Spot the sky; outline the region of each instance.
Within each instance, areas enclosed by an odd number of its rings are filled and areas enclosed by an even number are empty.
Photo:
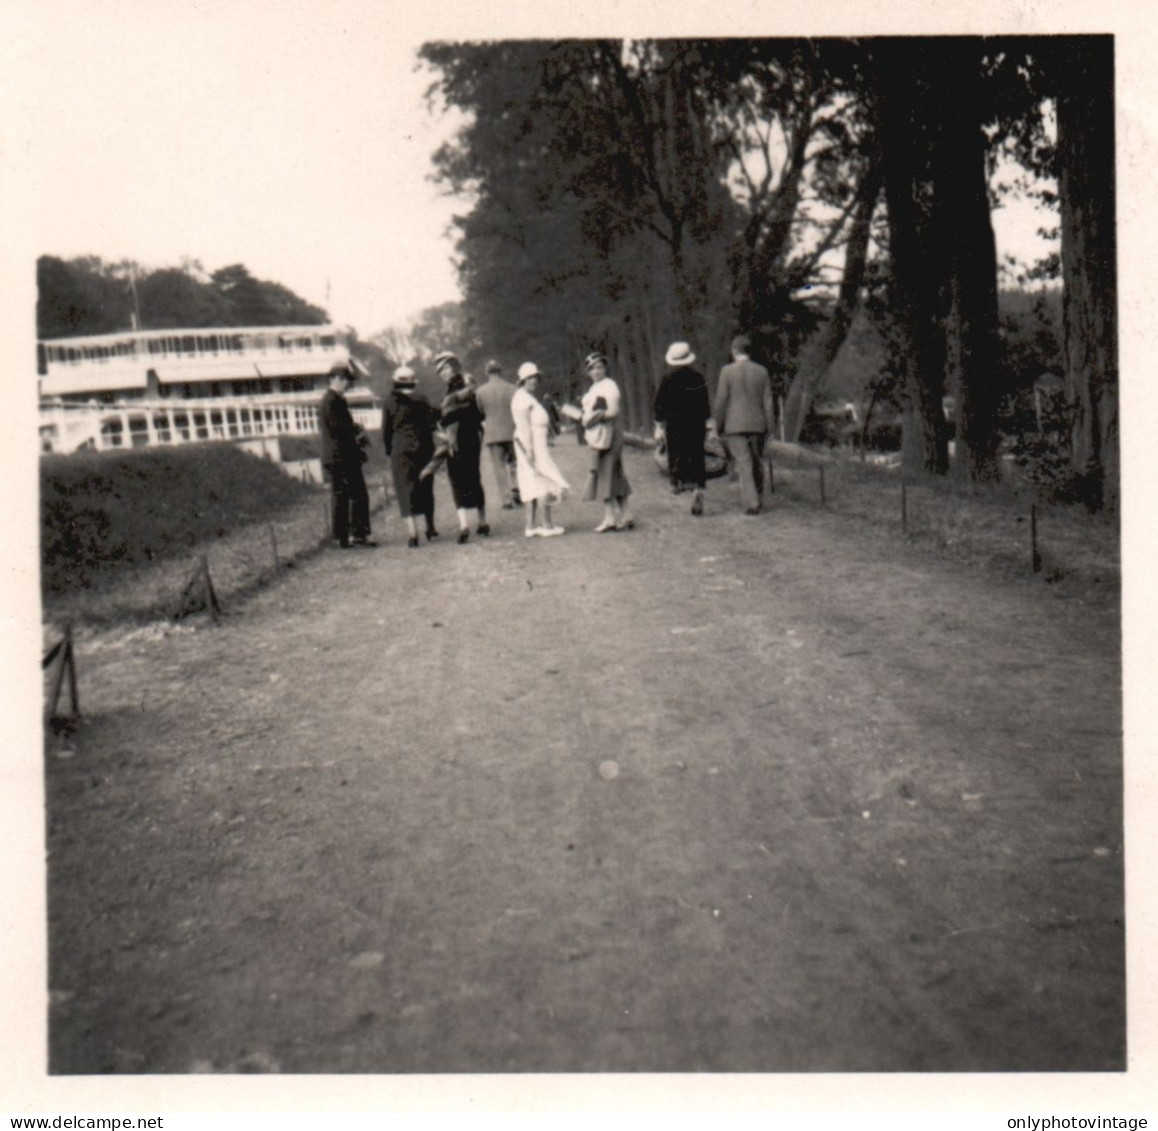
[[[434,76],[416,68],[421,32],[387,16],[383,5],[244,2],[79,5],[59,20],[34,19],[30,29],[44,78],[29,111],[37,196],[34,217],[37,252],[66,258],[89,253],[112,261],[131,257],[150,269],[198,259],[209,272],[240,261],[256,276],[286,285],[365,337],[458,295],[449,225],[458,204],[430,180],[432,152],[455,130],[456,119],[427,111],[424,95]]]

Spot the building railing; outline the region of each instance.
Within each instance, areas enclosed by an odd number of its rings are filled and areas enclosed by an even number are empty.
[[[234,398],[224,397],[181,400],[138,399],[108,404],[41,403],[39,417],[41,453],[66,454],[80,450],[98,451],[271,436],[317,434],[320,397],[316,393]],[[371,396],[355,395],[348,398],[353,419],[370,433],[381,427],[382,404]]]

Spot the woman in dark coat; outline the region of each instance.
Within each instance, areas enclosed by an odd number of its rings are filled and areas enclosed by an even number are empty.
[[[422,398],[415,395],[416,379],[413,370],[406,366],[399,366],[395,371],[393,378],[394,387],[383,412],[383,431],[386,454],[390,457],[394,486],[400,513],[407,525],[410,548],[419,546],[417,518],[420,514],[425,520],[427,541],[437,536],[434,524],[433,479],[421,477],[421,473],[434,454],[434,433],[439,411]]]
[[[665,359],[670,369],[662,378],[657,392],[654,407],[655,421],[664,427],[667,449],[669,474],[673,492],[678,493],[689,489],[693,491],[692,515],[701,515],[703,508],[703,492],[706,482],[704,447],[707,421],[711,413],[707,384],[702,374],[692,367],[696,357],[686,342],[676,342],[669,347]]]
[[[445,459],[459,524],[459,543],[465,543],[469,538],[470,512],[476,512],[477,533],[484,536],[491,532],[486,520],[484,491],[482,487],[480,465],[485,415],[478,405],[473,386],[468,380],[456,355],[448,351],[438,355],[435,360],[436,372],[446,383],[447,392],[441,404],[440,431],[445,440]]]

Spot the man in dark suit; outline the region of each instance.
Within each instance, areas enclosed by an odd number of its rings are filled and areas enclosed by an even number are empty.
[[[353,419],[344,395],[353,381],[353,372],[348,365],[340,363],[331,368],[329,386],[320,403],[318,414],[321,443],[321,462],[332,488],[332,533],[335,546],[342,549],[358,546],[370,547],[376,544],[370,537],[369,500],[362,469],[365,457],[360,439],[361,431]]]
[[[742,497],[747,515],[758,514],[762,505],[764,485],[763,462],[766,439],[774,420],[773,391],[770,375],[764,367],[751,361],[748,355],[750,344],[746,335],[738,335],[732,342],[732,363],[723,367],[720,373],[714,409],[716,428],[723,437],[730,458],[736,466],[739,473]]]

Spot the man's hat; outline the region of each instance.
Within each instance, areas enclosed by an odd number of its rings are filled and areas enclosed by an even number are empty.
[[[393,374],[393,383],[396,388],[409,389],[413,389],[416,384],[416,377],[413,369],[406,365],[400,365],[395,370]]]
[[[685,366],[693,364],[696,358],[687,342],[679,341],[671,344],[665,356],[666,364],[673,367]]]
[[[499,362],[494,359],[486,361],[485,370],[486,374],[497,374],[502,372],[502,368]]]

